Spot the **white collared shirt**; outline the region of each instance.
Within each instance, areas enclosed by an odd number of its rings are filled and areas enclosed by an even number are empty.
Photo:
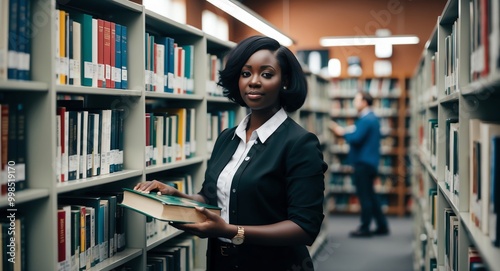
[[[240,141],[235,152],[228,163],[219,175],[217,183],[217,200],[218,206],[222,208],[221,213],[221,217],[229,224],[229,213],[228,211],[230,199],[230,190],[232,181],[236,172],[243,161],[246,158],[249,151],[254,144],[264,143],[286,119],[287,115],[283,108],[282,108],[276,113],[260,127],[254,131],[252,133],[248,142],[246,142],[246,129],[250,115],[247,115],[239,124],[235,131],[233,138],[238,137]]]

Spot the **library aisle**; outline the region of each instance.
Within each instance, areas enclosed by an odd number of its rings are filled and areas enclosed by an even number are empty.
[[[365,238],[353,238],[349,237],[349,232],[357,227],[359,220],[359,216],[353,215],[332,214],[327,217],[328,231],[328,235],[325,243],[317,253],[314,259],[315,271],[364,271],[368,270],[373,271],[409,271],[413,270],[413,250],[412,243],[414,239],[414,222],[412,216],[388,216],[391,234],[387,236],[376,236]]]

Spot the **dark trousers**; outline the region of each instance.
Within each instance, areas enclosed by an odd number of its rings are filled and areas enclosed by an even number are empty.
[[[377,169],[370,165],[362,163],[354,164],[354,169],[353,180],[356,188],[356,192],[361,206],[361,224],[359,228],[360,231],[369,231],[372,219],[374,219],[378,229],[387,229],[388,227],[387,220],[381,209],[380,203],[374,189],[374,184],[377,174]]]

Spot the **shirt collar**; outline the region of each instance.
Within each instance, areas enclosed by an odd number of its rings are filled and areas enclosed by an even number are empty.
[[[359,117],[363,117],[367,115],[367,114],[371,112],[371,109],[369,107],[365,107],[359,114]]]
[[[254,131],[261,142],[264,143],[277,129],[286,119],[288,117],[286,113],[282,107],[278,112],[277,112],[268,120],[264,124]],[[246,137],[246,129],[251,113],[250,113],[241,121],[235,131],[233,138],[236,136],[245,141]]]

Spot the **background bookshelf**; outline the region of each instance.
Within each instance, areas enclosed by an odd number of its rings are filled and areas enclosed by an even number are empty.
[[[352,102],[357,91],[361,90],[369,92],[374,98],[373,108],[381,123],[381,132],[383,136],[381,144],[381,163],[379,167],[379,176],[374,187],[379,194],[384,212],[388,214],[403,215],[407,213],[408,204],[412,204],[407,197],[407,166],[406,149],[409,142],[409,134],[407,130],[409,123],[407,87],[407,78],[343,78],[332,80],[328,93],[331,104],[330,117],[342,126],[353,125],[357,117],[357,112]],[[359,204],[355,192],[355,188],[350,177],[351,169],[347,164],[346,158],[349,148],[343,137],[333,137],[329,152],[332,157],[330,167],[330,179],[329,208],[330,212],[355,213],[359,212]]]
[[[305,66],[303,66],[307,81],[308,87],[308,95],[304,104],[303,107],[296,112],[292,113],[291,117],[295,119],[300,124],[309,131],[316,134],[320,142],[324,157],[324,161],[328,164],[331,159],[329,152],[327,151],[331,143],[332,134],[328,131],[327,126],[329,119],[330,102],[327,98],[328,94],[328,89],[330,85],[329,79],[315,73],[313,73]],[[319,234],[312,246],[308,247],[312,257],[316,253],[321,246],[326,240],[328,232],[328,220],[326,215]],[[325,174],[325,199],[327,199],[330,181],[328,170]],[[326,211],[326,200],[325,202],[324,210]]]
[[[415,224],[415,270],[477,270],[481,266],[488,270],[499,270],[498,223],[498,147],[494,140],[499,134],[498,129],[500,121],[497,106],[500,99],[498,81],[499,75],[498,62],[499,37],[498,18],[498,1],[449,0],[439,17],[411,81],[412,109],[412,137],[411,150],[413,169],[411,190],[415,202],[414,213],[418,223]]]
[[[21,125],[25,141],[16,146],[25,146],[24,156],[7,156],[7,141],[2,141],[2,164],[15,160],[15,177],[17,181],[26,180],[12,195],[1,193],[0,208],[4,211],[15,208],[17,217],[21,218],[19,226],[22,243],[15,244],[23,254],[17,254],[29,270],[59,270],[71,264],[68,249],[64,250],[68,256],[61,261],[59,249],[62,205],[76,205],[63,199],[86,195],[103,195],[103,191],[121,191],[121,187],[132,187],[139,182],[153,179],[165,180],[165,176],[180,176],[187,192],[199,191],[213,142],[221,127],[236,125],[246,114],[245,110],[221,96],[214,84],[213,68],[221,68],[225,54],[236,44],[219,40],[193,27],[174,21],[131,1],[121,0],[99,1],[64,1],[26,0],[31,15],[27,16],[27,24],[33,27],[28,52],[30,58],[27,76],[17,80],[6,76],[0,78],[0,95],[2,103],[17,108],[20,103],[26,125]],[[61,135],[61,116],[57,114],[63,103],[78,103],[77,111],[106,110],[122,112],[123,134],[109,129],[109,142],[113,147],[112,134],[123,139],[122,160],[108,160],[107,156],[101,156],[110,165],[121,165],[109,173],[105,171],[69,181],[62,166]],[[187,254],[190,270],[204,269],[206,240],[187,235],[168,226],[126,209],[119,225],[126,225],[120,232],[124,237],[124,246],[92,266],[91,270],[120,270],[124,267],[134,270],[145,270],[147,265],[152,264],[152,256],[173,246]],[[65,11],[67,22],[78,22],[76,14],[86,14],[91,19],[106,21],[125,28],[126,46],[120,48],[127,61],[117,65],[115,53],[110,58],[115,57],[115,65],[88,58],[91,64],[85,64],[84,51],[88,50],[94,54],[99,49],[82,47],[80,61],[69,53],[79,51],[69,44],[70,36],[69,28],[66,36],[61,40],[61,11]],[[162,161],[161,146],[154,144],[162,114],[157,112],[173,108],[192,109],[195,130],[191,129],[182,148],[184,155],[178,159]],[[329,81],[309,73],[310,94],[306,107],[292,116],[319,136],[323,144],[328,144],[328,135],[323,129],[328,111],[324,97]],[[184,65],[191,68],[189,72],[174,75],[173,84],[180,90],[170,90],[169,83],[171,79],[166,68],[161,69],[158,45],[165,45],[164,37],[172,38],[179,47],[187,46]],[[313,254],[326,238],[324,230],[310,250]],[[5,190],[9,184],[6,175],[2,175],[2,185]],[[80,30],[83,35],[87,26],[81,21]],[[3,1],[0,8],[3,12],[8,1]],[[108,33],[117,40],[110,25]],[[7,130],[2,128],[4,138],[8,140]],[[62,45],[69,55],[61,53]],[[108,128],[104,122],[101,133]],[[68,172],[77,169],[69,165]],[[316,108],[318,100],[323,104]],[[188,49],[194,56],[191,60]],[[71,236],[65,235],[68,242]]]

